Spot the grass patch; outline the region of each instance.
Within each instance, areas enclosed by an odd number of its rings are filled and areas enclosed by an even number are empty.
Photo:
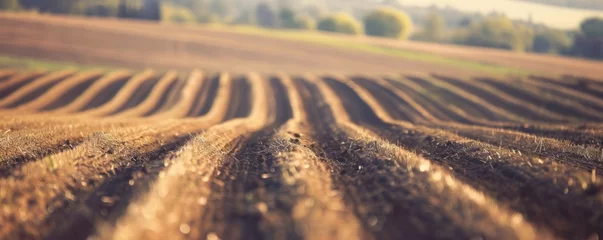
[[[416,51],[411,51],[388,47],[374,45],[367,43],[354,42],[314,31],[284,30],[278,30],[264,29],[252,26],[232,26],[216,24],[212,24],[207,27],[214,29],[239,33],[264,36],[321,44],[339,48],[359,51],[382,55],[398,57],[409,60],[436,64],[450,66],[463,70],[470,70],[499,75],[519,75],[521,76],[536,73],[528,69],[509,67],[483,62],[460,59],[422,52]]]
[[[4,55],[0,55],[0,68],[7,68],[21,70],[44,70],[53,71],[74,68],[81,70],[96,70],[109,71],[116,70],[119,68],[112,67],[92,65],[88,65],[78,64],[70,62],[59,61],[45,60],[23,57],[17,57]]]

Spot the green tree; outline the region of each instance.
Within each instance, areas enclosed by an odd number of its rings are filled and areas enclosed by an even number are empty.
[[[17,0],[0,0],[0,9],[6,10],[15,11],[20,9],[19,1]]]
[[[164,4],[162,14],[162,19],[170,22],[181,23],[188,23],[195,22],[196,20],[196,16],[187,8],[170,4]]]
[[[257,6],[256,11],[256,20],[259,26],[266,27],[272,28],[278,26],[278,20],[274,12],[270,6],[266,3],[261,3]]]
[[[532,49],[534,52],[543,53],[564,53],[568,51],[572,44],[571,39],[565,32],[559,30],[551,29],[544,29],[535,34]]]
[[[319,21],[316,28],[322,31],[342,33],[347,34],[354,35],[358,35],[362,33],[362,28],[360,23],[355,19],[351,16],[345,13],[340,13],[332,15],[323,18]]]
[[[279,13],[279,20],[282,28],[297,28],[296,15],[294,11],[289,8],[284,7],[286,8],[281,8],[280,12]]]
[[[142,12],[140,18],[149,20],[160,21],[161,19],[161,7],[159,1],[160,0],[145,0],[142,7]]]
[[[585,37],[603,37],[603,18],[590,18],[585,20],[581,23],[581,24],[580,28]]]
[[[72,13],[74,10],[78,1],[76,0],[57,0],[50,2],[50,1],[43,4],[41,8],[39,10],[42,12],[50,12],[64,14]]]
[[[529,25],[515,24],[515,30],[519,38],[519,42],[518,42],[515,50],[524,51],[532,51],[533,43],[535,34],[533,28]]]
[[[459,43],[469,45],[494,48],[513,50],[517,50],[519,51],[523,50],[522,38],[516,29],[515,26],[511,20],[503,16],[490,16],[480,21],[476,21],[472,23],[467,32],[465,39],[459,39]]]
[[[419,33],[413,36],[413,39],[423,41],[435,42],[439,42],[443,41],[444,35],[445,24],[443,19],[437,12],[433,12],[427,15],[424,23],[423,30]]]
[[[316,26],[316,24],[314,20],[310,17],[306,17],[308,16],[304,17],[300,17],[296,19],[296,28],[299,29],[303,29],[310,30],[315,28]]]
[[[256,21],[255,16],[252,12],[248,10],[244,10],[234,19],[233,24],[251,25],[256,24]]]
[[[409,35],[412,30],[413,25],[411,19],[403,12],[390,8],[382,8],[374,11],[368,14],[364,19],[364,28],[367,35],[385,37],[399,39],[407,39]]]
[[[574,43],[571,50],[571,54],[584,57],[596,59],[603,59],[603,19],[599,18],[589,18],[582,22],[580,30],[582,31],[575,35],[574,39]]]

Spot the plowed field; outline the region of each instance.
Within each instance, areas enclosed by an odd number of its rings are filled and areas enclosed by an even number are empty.
[[[50,238],[55,239],[95,237],[110,239],[168,239],[182,238],[233,239],[272,238],[347,239],[436,238],[535,239],[558,238],[583,239],[603,234],[603,189],[599,181],[603,170],[603,129],[599,123],[603,118],[603,83],[592,80],[563,80],[533,77],[522,79],[465,79],[433,75],[394,75],[386,76],[215,74],[194,71],[185,76],[170,72],[160,73],[149,70],[140,72],[119,71],[107,73],[96,71],[18,72],[4,69],[0,74],[0,104],[2,111],[0,125],[0,218],[2,239]]]
[[[93,63],[152,67],[146,70],[62,70],[56,71],[0,70],[0,239],[436,239],[599,239],[603,234],[603,80],[574,77],[476,77],[471,73],[412,61],[284,41],[255,44],[253,38],[236,39],[229,35],[201,35],[149,24],[39,16],[30,18],[0,16],[0,53]],[[545,67],[560,65],[572,75],[598,68],[565,59],[538,63],[542,57],[527,56],[521,61]],[[496,61],[519,63],[511,58],[502,57]],[[163,67],[179,71],[163,71]]]

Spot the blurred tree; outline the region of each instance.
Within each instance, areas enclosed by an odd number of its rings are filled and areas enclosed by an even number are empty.
[[[289,8],[285,7],[280,9],[279,16],[279,21],[281,25],[281,27],[286,28],[297,28],[296,15],[294,11]]]
[[[87,16],[103,17],[107,17],[116,16],[116,9],[112,9],[110,6],[102,5],[94,5],[86,8],[84,14]]]
[[[64,14],[72,13],[76,4],[79,0],[56,0],[52,1],[43,1],[40,5],[38,9],[41,12],[48,12]]]
[[[278,20],[274,12],[270,6],[266,3],[261,3],[257,6],[256,11],[256,20],[259,25],[263,27],[267,27],[271,28],[279,26],[278,25]]]
[[[469,17],[464,17],[459,21],[458,26],[461,27],[469,27],[471,25],[472,21],[473,20]]]
[[[256,24],[256,21],[255,16],[251,11],[247,10],[243,10],[232,23],[236,24],[251,25]]]
[[[317,25],[317,29],[322,31],[342,33],[347,34],[353,35],[357,35],[362,34],[362,28],[360,23],[355,19],[351,16],[345,13],[340,13],[325,17],[320,20]]]
[[[443,39],[445,25],[444,21],[440,15],[437,12],[433,11],[427,15],[424,23],[423,30],[419,33],[413,36],[413,39],[421,41],[437,42],[441,42]]]
[[[532,51],[532,49],[534,38],[534,31],[532,25],[518,24],[514,24],[515,28],[515,30],[519,38],[519,42],[516,44],[518,44],[514,50],[523,51]]]
[[[590,18],[583,21],[581,25],[581,32],[577,34],[574,38],[574,43],[571,50],[571,54],[584,57],[596,59],[603,59],[603,19],[599,18]]]
[[[490,16],[480,21],[472,23],[467,31],[465,39],[457,39],[461,45],[462,44],[485,47],[513,50],[523,50],[522,40],[520,35],[516,30],[512,21],[503,16]]]
[[[296,21],[296,28],[308,30],[315,29],[316,25],[315,21],[310,17],[306,17],[299,17]]]
[[[18,0],[0,0],[0,9],[5,10],[15,11],[20,9],[19,2]]]
[[[170,4],[164,4],[162,11],[162,19],[170,22],[181,23],[191,23],[196,21],[197,20],[195,15],[187,8]]]
[[[197,22],[203,23],[207,23],[211,20],[211,16],[209,12],[209,6],[206,0],[189,0],[190,2],[188,5],[188,7],[195,16]]]
[[[385,37],[399,39],[407,39],[409,35],[412,30],[412,22],[410,18],[403,12],[390,8],[382,8],[374,11],[370,13],[365,17],[364,22],[364,28],[367,35]]]
[[[559,30],[551,29],[547,28],[536,33],[534,39],[532,49],[534,52],[543,53],[566,53],[571,46],[571,40],[569,36],[564,32]]]
[[[585,20],[581,23],[580,28],[582,32],[582,34],[586,37],[603,38],[603,18],[590,18]]]
[[[142,19],[152,20],[156,21],[160,21],[161,19],[161,7],[159,1],[160,0],[145,0],[143,4],[142,11],[140,17]]]

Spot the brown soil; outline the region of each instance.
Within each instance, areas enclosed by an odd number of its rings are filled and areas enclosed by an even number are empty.
[[[0,239],[401,239],[597,239],[603,236],[603,125],[600,111],[603,107],[597,80],[577,80],[579,84],[564,81],[569,77],[508,79],[425,72],[420,63],[416,74],[397,75],[370,74],[407,63],[392,61],[382,66],[353,60],[364,56],[302,45],[288,53],[292,43],[275,41],[275,51],[253,57],[266,49],[249,41],[236,48],[206,53],[216,65],[245,67],[217,73],[194,70],[187,74],[158,70],[101,72],[89,71],[24,72],[0,70]],[[177,68],[202,63],[188,60],[208,45],[234,44],[227,33],[203,36],[145,23],[115,24],[115,31],[103,25],[105,21],[50,17],[46,16],[26,18],[0,15],[0,24],[25,24],[17,33],[31,38],[18,44],[42,46],[59,46],[49,55],[95,62],[105,56],[116,64],[147,64],[146,60],[166,56],[164,65]],[[82,45],[91,44],[105,36],[107,52],[78,52],[56,43],[69,27],[83,31]],[[169,40],[184,42],[168,48],[181,48],[182,59],[172,59],[157,45]],[[123,46],[149,50],[148,58],[135,57],[130,51],[111,50],[111,44],[124,40]],[[262,74],[247,71],[247,67],[262,70],[281,68],[290,73]],[[147,34],[135,28],[162,28],[169,34]],[[43,27],[51,28],[49,38],[36,38]],[[364,74],[342,75],[345,69],[365,70]],[[329,74],[307,73],[315,67],[317,72],[330,68]],[[15,46],[2,42],[0,48]],[[551,95],[563,96],[564,102]]]

